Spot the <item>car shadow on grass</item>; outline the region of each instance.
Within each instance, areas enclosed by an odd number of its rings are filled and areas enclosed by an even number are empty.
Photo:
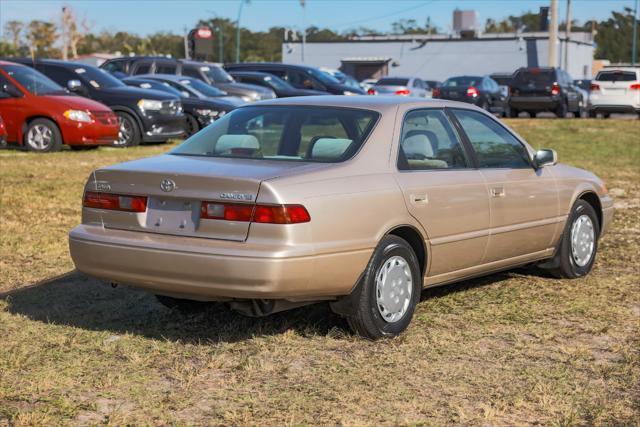
[[[203,309],[193,312],[185,313],[175,309],[169,309],[159,303],[152,294],[132,287],[121,285],[115,288],[105,281],[87,276],[77,271],[72,271],[63,275],[28,286],[0,294],[0,299],[6,300],[8,313],[24,315],[31,320],[117,334],[129,333],[156,339],[165,339],[190,343],[242,341],[256,336],[279,335],[291,329],[304,336],[322,336],[347,337],[351,335],[346,321],[331,311],[328,303],[318,303],[260,318],[249,318],[232,311],[221,303],[206,304]],[[496,283],[512,277],[512,273],[506,272],[454,284],[422,290],[421,301]],[[537,274],[532,271],[520,269],[519,274]]]

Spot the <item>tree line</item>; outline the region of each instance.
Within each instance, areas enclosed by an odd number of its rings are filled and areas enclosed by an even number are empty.
[[[56,58],[73,58],[94,52],[146,55],[168,55],[179,58],[185,56],[183,35],[169,32],[158,32],[145,36],[123,31],[114,32],[108,31],[90,32],[91,25],[86,18],[78,18],[70,7],[64,7],[59,23],[36,20],[27,23],[14,20],[5,23],[4,36],[0,43],[0,56],[32,56]],[[608,59],[614,62],[629,62],[631,57],[631,47],[632,27],[634,18],[631,9],[626,8],[621,12],[613,11],[609,18],[601,21],[589,21],[583,24],[573,21],[572,31],[594,32],[596,45],[595,58]],[[241,27],[241,61],[280,61],[283,40],[301,41],[302,37],[300,32],[281,27],[273,27],[265,31],[255,31]],[[438,34],[442,31],[428,20],[419,23],[416,19],[404,19],[392,23],[390,32],[383,33],[367,27],[360,27],[338,32],[328,28],[308,27],[306,33],[308,42],[343,41],[355,36],[394,34]],[[223,47],[220,59],[217,46],[213,55],[214,60],[221,62],[235,61],[235,43],[236,23],[228,19],[216,18],[198,21],[197,25],[205,25],[214,30],[217,44],[221,39]],[[539,31],[540,17],[538,13],[528,12],[518,16],[511,16],[499,21],[488,19],[483,27],[486,33],[516,33],[522,31]],[[564,30],[564,23],[560,23],[560,30]],[[637,45],[640,46],[640,30]]]

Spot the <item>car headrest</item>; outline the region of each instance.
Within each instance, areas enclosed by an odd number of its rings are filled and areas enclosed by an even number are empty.
[[[310,155],[310,159],[322,159],[331,160],[340,158],[347,150],[353,142],[351,139],[327,138],[318,138],[313,144]]]
[[[424,157],[433,157],[434,153],[432,145],[429,139],[426,134],[422,133],[417,133],[407,137],[403,139],[402,146],[405,154],[408,159],[415,158],[417,154],[417,158]]]
[[[248,134],[224,134],[219,137],[215,146],[215,153],[218,154],[229,152],[234,149],[242,149],[257,150],[261,147],[258,140],[255,136]]]

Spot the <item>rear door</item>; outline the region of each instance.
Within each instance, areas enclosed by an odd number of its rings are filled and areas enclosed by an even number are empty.
[[[563,219],[559,216],[558,192],[555,180],[549,168],[534,169],[525,146],[493,117],[476,111],[459,109],[454,109],[454,114],[474,151],[483,181],[487,182],[491,213],[489,241],[484,263],[494,262],[531,254],[550,248],[555,235]]]
[[[426,231],[431,246],[429,276],[436,276],[479,265],[484,255],[488,241],[489,213],[489,204],[487,189],[480,171],[473,167],[467,152],[443,109],[418,109],[407,112],[403,120],[399,143],[397,165],[399,172],[396,176],[404,195],[405,203],[411,215],[417,219]]]

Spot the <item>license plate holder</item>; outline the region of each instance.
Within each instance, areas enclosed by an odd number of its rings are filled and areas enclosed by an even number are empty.
[[[198,203],[190,200],[152,197],[148,199],[146,227],[151,231],[166,233],[182,233],[189,234],[195,232],[198,216]]]

